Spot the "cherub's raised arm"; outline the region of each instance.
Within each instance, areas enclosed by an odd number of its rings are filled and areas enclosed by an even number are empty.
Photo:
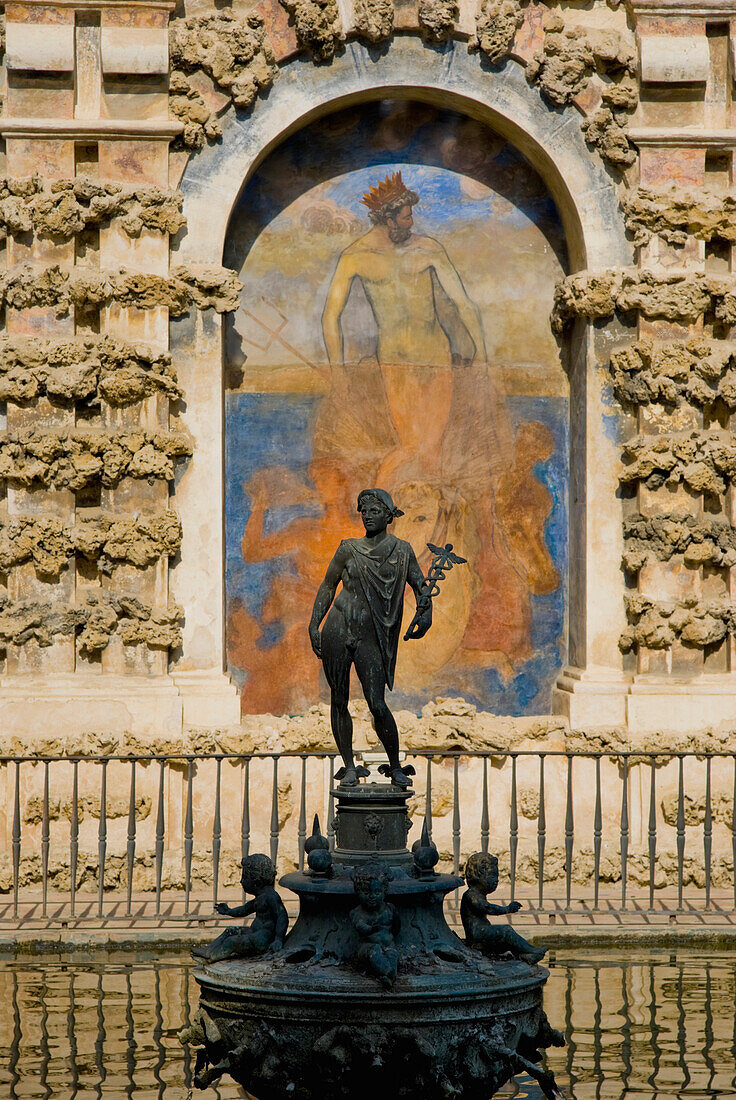
[[[255,912],[256,908],[256,900],[251,900],[240,905],[229,907],[229,916],[238,917],[248,916]]]

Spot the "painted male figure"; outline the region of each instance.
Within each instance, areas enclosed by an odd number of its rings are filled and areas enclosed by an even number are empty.
[[[416,595],[418,617],[408,637],[421,639],[432,624],[432,602],[425,585],[425,579],[411,546],[390,533],[387,528],[394,518],[402,514],[386,491],[368,488],[358,495],[358,507],[366,533],[364,537],[342,540],[316,596],[308,632],[313,650],[322,663],[331,692],[331,728],[345,767],[335,775],[345,785],[354,785],[369,772],[355,766],[352,743],[353,723],[348,709],[350,669],[354,665],[374,721],[375,729],[388,755],[391,782],[405,789],[410,784],[409,777],[400,765],[397,724],[385,701],[385,689],[392,689],[402,620],[404,589],[408,583]],[[320,635],[320,626],[326,615],[326,622]]]
[[[455,327],[452,317],[456,315],[466,333],[463,357],[478,364],[486,362],[486,349],[479,311],[468,295],[459,274],[442,244],[433,237],[413,232],[413,208],[419,201],[419,195],[405,186],[400,171],[387,176],[363,196],[361,202],[367,207],[372,228],[342,251],[328,291],[322,319],[323,335],[332,373],[334,392],[348,393],[341,319],[354,280],[362,284],[377,326],[376,356],[381,370],[384,390],[397,438],[396,452],[385,459],[379,477],[394,478],[399,467],[415,456],[426,474],[438,460],[453,393],[452,363],[459,357],[446,332]]]

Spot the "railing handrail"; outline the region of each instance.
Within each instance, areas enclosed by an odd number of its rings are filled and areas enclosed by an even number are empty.
[[[483,750],[430,748],[421,750],[409,749],[403,750],[406,757],[426,759],[440,757],[451,759],[456,757],[487,758],[553,757],[591,759],[665,759],[692,758],[700,760],[721,758],[736,759],[736,746],[732,750],[616,749],[578,750],[556,749],[487,749]],[[89,763],[162,761],[179,760],[186,762],[209,760],[299,759],[304,758],[337,759],[337,750],[314,749],[310,750],[258,751],[248,752],[204,751],[200,752],[134,753],[91,754],[79,753],[0,755],[0,764],[27,763],[85,762]],[[361,750],[357,750],[355,756],[361,758]]]

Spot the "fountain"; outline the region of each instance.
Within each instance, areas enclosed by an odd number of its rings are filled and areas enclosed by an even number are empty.
[[[436,557],[425,581],[411,547],[388,533],[387,527],[398,511],[386,491],[366,489],[358,499],[367,537],[341,543],[316,598],[309,634],[332,691],[332,728],[345,765],[337,774],[334,851],[322,835],[317,820],[305,848],[308,870],[284,875],[279,884],[299,897],[299,915],[288,934],[285,908],[274,887],[275,869],[266,855],[243,859],[243,888],[256,899],[238,908],[218,907],[233,916],[256,914],[250,928],[225,932],[199,953],[203,964],[194,972],[201,991],[197,1020],[183,1038],[197,1047],[195,1084],[205,1088],[227,1073],[259,1100],[338,1100],[367,1097],[486,1100],[520,1071],[530,1073],[550,1099],[559,1095],[553,1076],[538,1067],[542,1048],[564,1043],[545,1016],[541,999],[548,972],[538,964],[542,954],[506,924],[493,926],[487,917],[517,911],[519,903],[501,907],[486,900],[498,883],[497,862],[485,852],[470,856],[465,869],[468,886],[461,903],[465,942],[450,929],[444,916],[444,897],[464,884],[460,877],[434,871],[439,858],[426,819],[420,840],[407,849],[412,768],[401,766],[396,725],[383,696],[392,684],[405,584],[415,589],[418,611],[404,638],[420,638],[432,625],[432,603],[446,570],[463,562],[450,547],[429,547]],[[354,761],[347,689],[351,664],[355,665],[387,758],[378,781]]]

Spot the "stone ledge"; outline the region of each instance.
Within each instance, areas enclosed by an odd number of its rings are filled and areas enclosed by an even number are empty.
[[[11,138],[32,138],[53,137],[82,140],[127,140],[138,138],[145,140],[162,140],[171,141],[184,130],[183,123],[164,119],[117,120],[109,119],[92,120],[3,116],[0,120],[0,136]]]

